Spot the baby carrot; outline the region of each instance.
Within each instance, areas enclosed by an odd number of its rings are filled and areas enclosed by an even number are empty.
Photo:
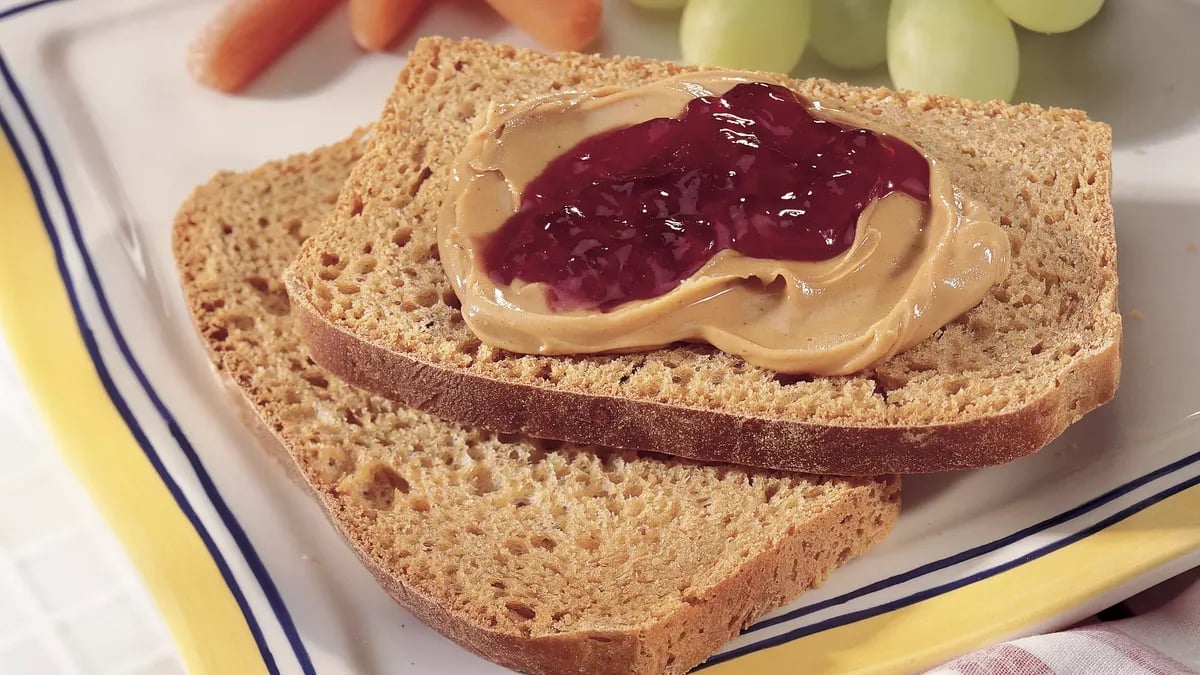
[[[528,33],[541,44],[554,49],[579,50],[591,43],[598,36],[602,15],[602,0],[486,0],[494,9],[507,20]]]
[[[403,30],[411,25],[418,12],[425,4],[425,0],[350,0],[350,18],[353,35],[359,46],[368,51],[379,51],[385,49],[400,35]]]
[[[339,0],[230,0],[189,48],[189,69],[198,81],[225,93],[240,90],[318,22]]]

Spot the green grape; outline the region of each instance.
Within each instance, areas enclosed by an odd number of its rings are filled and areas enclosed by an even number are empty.
[[[800,60],[809,36],[811,9],[810,0],[688,0],[682,15],[680,28],[682,56],[687,63],[713,65],[736,69],[762,70],[783,73],[790,72]]]
[[[628,0],[633,4],[639,7],[652,10],[674,10],[681,9],[687,0]]]
[[[887,38],[887,60],[892,79],[896,87],[984,100],[1012,98],[1016,85],[1019,67],[1018,45],[1013,25],[991,0],[893,0],[889,16]]]
[[[890,0],[813,0],[811,45],[821,58],[832,65],[847,69],[866,69],[883,63],[886,58],[886,38],[887,22]]]
[[[1092,18],[1099,12],[1104,0],[994,0],[1001,10],[1013,21],[1030,30],[1045,33],[1059,33],[1074,30]]]

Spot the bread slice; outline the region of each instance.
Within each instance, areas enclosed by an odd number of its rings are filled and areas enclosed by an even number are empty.
[[[853,87],[820,80],[793,81],[794,89],[828,106],[851,110],[903,133],[948,167],[956,183],[987,207],[1009,236],[1013,253],[1011,274],[976,307],[916,347],[869,371],[846,377],[784,377],[705,346],[683,346],[618,356],[561,357],[516,355],[483,346],[464,324],[436,251],[435,223],[455,157],[479,112],[491,101],[511,102],[555,91],[604,85],[636,85],[688,70],[672,63],[568,54],[548,55],[480,42],[424,39],[413,50],[377,127],[377,136],[347,182],[326,230],[308,241],[285,277],[313,359],[356,385],[457,421],[509,433],[644,449],[704,460],[834,474],[915,473],[991,465],[1041,448],[1082,415],[1112,398],[1118,382],[1121,323],[1117,308],[1116,252],[1110,198],[1110,129],[1080,112]]]
[[[585,448],[505,436],[457,426],[350,387],[313,364],[294,330],[280,275],[303,241],[318,228],[366,140],[360,135],[334,146],[271,164],[247,173],[220,173],[183,203],[174,226],[174,247],[187,302],[217,369],[237,392],[256,428],[300,485],[306,486],[356,553],[392,596],[431,626],[478,654],[509,667],[535,673],[682,673],[706,658],[757,616],[821,582],[834,567],[859,554],[885,535],[899,512],[899,486],[896,478],[838,479],[698,463],[645,453]]]

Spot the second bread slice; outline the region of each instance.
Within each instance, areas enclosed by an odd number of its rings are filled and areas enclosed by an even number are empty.
[[[702,464],[638,452],[596,449],[504,436],[451,424],[350,387],[313,364],[297,336],[279,276],[306,237],[316,230],[362,148],[359,138],[245,173],[222,173],[195,191],[181,207],[175,223],[175,253],[188,304],[218,370],[230,382],[264,440],[318,503],[385,590],[429,625],[468,648],[505,666],[536,673],[683,673],[706,658],[759,615],[821,582],[832,569],[884,537],[900,510],[897,479],[842,479]]]

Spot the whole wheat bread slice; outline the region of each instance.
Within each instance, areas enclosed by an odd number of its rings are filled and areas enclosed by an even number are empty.
[[[285,277],[313,359],[356,385],[458,421],[505,432],[650,450],[699,459],[833,474],[916,473],[1002,463],[1040,448],[1087,412],[1112,398],[1118,382],[1121,323],[1117,308],[1116,252],[1110,198],[1110,129],[1080,112],[853,87],[820,80],[793,81],[793,89],[828,106],[854,111],[908,136],[948,168],[955,182],[985,206],[1011,239],[1012,272],[976,307],[924,342],[878,367],[850,377],[784,377],[705,346],[682,346],[623,356],[558,357],[514,355],[482,345],[464,324],[436,251],[435,223],[455,158],[477,115],[491,101],[505,103],[567,89],[643,83],[688,70],[670,63],[569,54],[548,55],[480,42],[426,39],[417,43],[379,122],[375,139],[345,185],[327,229],[306,243]]]
[[[362,136],[244,173],[221,173],[195,191],[181,207],[175,223],[175,252],[187,301],[217,369],[238,393],[253,424],[295,479],[310,490],[338,530],[388,592],[428,624],[469,649],[506,666],[534,673],[682,673],[705,659],[755,617],[818,584],[835,567],[883,538],[898,514],[899,496],[897,479],[837,479],[697,463],[631,451],[589,449],[511,437],[460,427],[348,386],[312,363],[294,329],[280,275],[305,239],[318,228],[364,144]]]

